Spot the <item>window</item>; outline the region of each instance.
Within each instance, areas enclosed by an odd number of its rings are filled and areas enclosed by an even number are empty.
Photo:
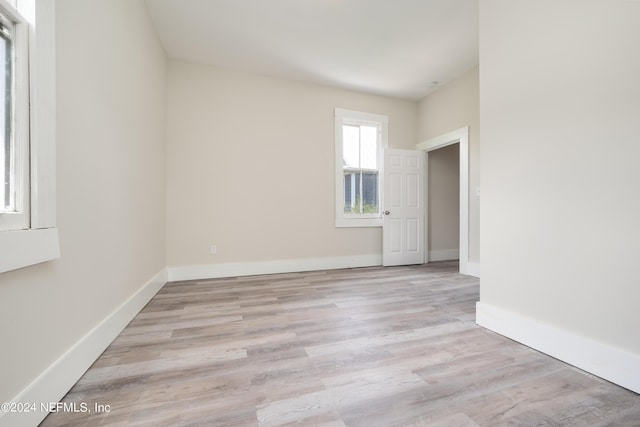
[[[55,89],[56,83],[55,68],[55,2],[48,0],[0,0],[0,134],[0,235],[0,273],[59,258],[59,240],[56,226],[55,161]]]
[[[384,148],[387,147],[388,117],[380,115],[341,109],[335,109],[336,179],[336,212],[335,223],[336,227],[366,227],[382,225],[381,209],[382,209],[381,197]]]
[[[0,175],[2,179],[0,189],[0,231],[23,229],[28,229],[30,224],[29,207],[29,165],[28,161],[29,131],[28,54],[27,31],[28,27],[18,13],[9,6],[0,4]]]

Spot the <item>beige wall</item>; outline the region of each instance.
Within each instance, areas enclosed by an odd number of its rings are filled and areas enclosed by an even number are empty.
[[[640,288],[636,265],[640,247],[640,200],[638,189],[640,181],[640,52],[636,43],[640,38],[640,3],[627,1],[522,1],[488,0],[480,4],[480,65],[482,164],[482,267],[481,302],[522,314],[545,324],[640,355],[639,312]]]
[[[459,143],[428,152],[428,229],[430,260],[459,259],[454,253],[459,250],[459,211],[460,207],[459,198],[459,164]]]
[[[416,103],[286,80],[265,77],[183,62],[170,61],[168,78],[168,128],[167,242],[169,266],[350,256],[382,253],[381,228],[334,228],[334,111],[335,107],[389,115],[389,146],[399,148],[414,148],[416,141]],[[217,245],[217,255],[210,255],[210,245]]]
[[[68,349],[165,266],[164,211],[165,172],[164,161],[165,64],[163,54],[153,35],[143,2],[129,0],[85,1],[57,0],[57,212],[62,257],[58,260],[16,271],[0,274],[0,372],[0,401],[10,401]]]
[[[473,263],[480,263],[480,200],[475,191],[480,185],[480,149],[479,70],[477,66],[463,75],[422,99],[418,104],[418,120],[417,135],[419,142],[426,141],[462,127],[469,126],[469,194],[469,261]]]

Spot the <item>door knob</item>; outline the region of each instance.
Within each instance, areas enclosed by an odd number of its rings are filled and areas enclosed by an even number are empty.
[[[389,215],[390,213],[390,211],[386,210],[384,212],[385,215]]]

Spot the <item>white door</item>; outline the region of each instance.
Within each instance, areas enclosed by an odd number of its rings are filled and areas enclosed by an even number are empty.
[[[425,155],[423,151],[386,149],[385,154],[384,172],[383,247],[383,266],[419,264],[424,263],[424,191],[423,184],[425,180],[424,172],[425,168]]]

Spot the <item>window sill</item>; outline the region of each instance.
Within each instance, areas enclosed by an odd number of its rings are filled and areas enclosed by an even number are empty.
[[[57,228],[46,228],[42,229],[35,229],[0,232],[0,251],[3,255],[0,259],[0,273],[6,272],[52,260],[60,257],[59,241]]]
[[[338,228],[361,227],[383,227],[383,222],[382,218],[370,218],[362,219],[348,218],[350,219],[342,218],[336,218],[335,221],[335,227]]]

